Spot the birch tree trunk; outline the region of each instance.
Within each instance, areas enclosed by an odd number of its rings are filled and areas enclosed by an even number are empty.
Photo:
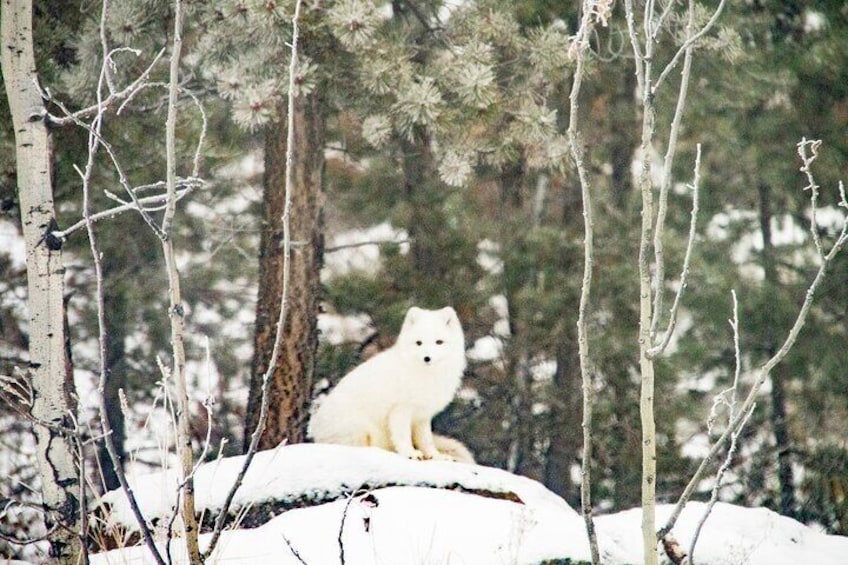
[[[36,425],[37,461],[41,478],[45,520],[50,536],[50,555],[59,563],[74,563],[82,552],[80,502],[78,496],[78,468],[70,432],[76,407],[72,395],[72,371],[66,351],[66,331],[64,323],[63,286],[64,267],[62,263],[61,242],[50,234],[56,227],[52,188],[50,139],[45,121],[46,111],[38,89],[33,47],[32,24],[32,3],[28,0],[3,0],[0,26],[2,37],[2,70],[15,133],[18,193],[27,254],[29,325],[29,374],[33,391],[32,416],[43,425]]]

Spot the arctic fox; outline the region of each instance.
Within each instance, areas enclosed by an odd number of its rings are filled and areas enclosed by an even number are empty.
[[[458,441],[433,435],[430,420],[450,402],[459,386],[466,363],[463,332],[456,312],[450,307],[434,311],[413,307],[408,310],[396,342],[392,347],[374,356],[348,373],[322,401],[312,416],[307,435],[316,442],[361,446],[374,446],[393,451],[412,459],[437,459],[473,462],[473,455]]]

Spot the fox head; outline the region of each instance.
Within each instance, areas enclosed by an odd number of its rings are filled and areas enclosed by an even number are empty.
[[[464,363],[464,335],[457,315],[453,307],[446,307],[439,310],[427,310],[412,306],[407,312],[397,342],[405,354],[428,366],[437,366],[442,364],[446,361],[456,362],[461,359]]]

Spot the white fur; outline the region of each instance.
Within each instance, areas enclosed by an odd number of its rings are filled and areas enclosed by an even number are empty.
[[[347,374],[318,406],[310,421],[307,435],[316,442],[363,446],[376,446],[415,459],[465,459],[465,455],[459,456],[439,451],[431,429],[431,419],[451,401],[459,385],[466,364],[463,332],[455,310],[449,307],[433,311],[412,307],[407,313],[395,345],[371,358]],[[437,442],[447,445],[440,437]]]

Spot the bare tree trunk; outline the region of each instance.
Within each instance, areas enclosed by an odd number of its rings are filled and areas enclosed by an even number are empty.
[[[772,384],[771,396],[772,410],[770,417],[774,434],[777,453],[777,464],[780,495],[780,513],[789,516],[795,516],[795,496],[793,471],[791,463],[791,448],[787,422],[785,380],[788,376],[785,363],[776,366],[770,375]],[[763,261],[765,290],[770,295],[777,291],[778,283],[778,275],[774,257],[774,249],[771,230],[771,221],[772,215],[770,194],[772,188],[762,183],[759,187],[761,233],[763,237]],[[766,346],[768,357],[772,356],[777,352],[779,345],[776,333],[776,322],[773,309],[766,310]]]
[[[324,165],[323,148],[325,126],[320,97],[315,92],[294,99],[294,150],[291,220],[292,251],[287,315],[284,330],[283,348],[269,384],[269,408],[266,426],[259,449],[273,448],[281,442],[296,443],[304,440],[317,346],[317,324],[323,244],[322,210],[323,206],[322,178]],[[265,173],[263,203],[263,219],[259,257],[259,282],[254,343],[254,354],[246,419],[245,450],[259,419],[262,378],[267,369],[273,348],[283,283],[282,217],[285,204],[285,170],[286,140],[284,122],[281,117],[281,122],[267,129],[265,141]],[[286,106],[281,103],[278,113],[285,118]]]
[[[63,283],[64,267],[62,262],[61,243],[50,234],[56,228],[51,177],[51,148],[45,119],[46,111],[38,89],[32,37],[32,2],[27,0],[3,0],[0,27],[2,35],[2,70],[15,133],[18,191],[27,256],[30,354],[29,371],[33,392],[32,416],[40,423],[35,426],[37,458],[42,484],[46,526],[51,533],[50,538],[50,556],[62,563],[75,563],[82,553],[78,469],[73,442],[69,434],[76,409],[71,393],[73,388],[72,373],[66,350],[66,334],[64,322]]]

